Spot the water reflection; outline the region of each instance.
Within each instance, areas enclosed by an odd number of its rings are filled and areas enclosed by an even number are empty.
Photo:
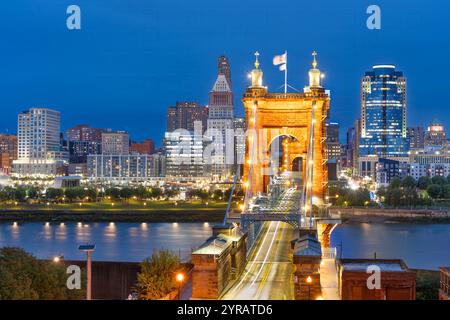
[[[200,246],[211,234],[211,230],[203,223],[85,223],[78,222],[72,223],[39,223],[31,222],[22,224],[0,223],[0,246],[16,246],[21,247],[41,258],[52,258],[58,255],[64,255],[65,259],[84,259],[84,255],[78,251],[78,245],[86,243],[92,243],[96,244],[95,260],[116,261],[141,261],[150,255],[154,250],[167,249],[179,253],[184,261],[190,257],[191,249]]]
[[[340,244],[342,241],[342,253],[344,258],[373,258],[376,253],[377,258],[392,259],[403,259],[410,268],[438,269],[439,266],[450,265],[450,224],[354,224],[352,225],[342,225],[337,227],[333,232],[331,238],[331,244],[340,250]]]

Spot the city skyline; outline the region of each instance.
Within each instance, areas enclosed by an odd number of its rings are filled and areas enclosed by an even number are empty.
[[[360,78],[372,65],[382,63],[394,64],[408,76],[408,126],[424,126],[437,116],[448,128],[450,120],[443,117],[444,107],[432,101],[439,91],[445,91],[447,66],[439,64],[449,52],[449,46],[428,35],[435,24],[427,13],[428,8],[413,1],[406,7],[381,1],[379,5],[384,9],[382,30],[368,30],[365,26],[365,5],[326,6],[324,12],[319,11],[320,4],[306,4],[302,11],[295,7],[285,15],[298,14],[301,18],[298,23],[284,21],[277,16],[253,31],[249,27],[250,20],[241,20],[242,34],[238,23],[232,19],[236,13],[230,8],[205,3],[205,12],[214,12],[219,18],[215,25],[222,37],[215,38],[211,32],[203,33],[202,26],[210,23],[211,17],[187,8],[188,16],[199,18],[194,22],[180,17],[182,12],[175,10],[170,14],[164,4],[145,5],[142,14],[135,13],[137,6],[127,7],[128,11],[120,12],[121,4],[111,4],[106,13],[113,21],[105,20],[105,12],[94,4],[82,3],[84,22],[80,31],[69,32],[63,23],[51,30],[36,17],[43,16],[53,25],[57,26],[60,13],[56,8],[35,8],[32,16],[9,3],[5,12],[15,16],[20,12],[20,19],[8,24],[5,40],[10,50],[5,51],[4,60],[12,63],[3,64],[5,94],[0,97],[0,103],[6,110],[0,122],[0,132],[16,133],[16,115],[23,110],[33,107],[47,107],[62,112],[62,131],[80,123],[88,123],[95,127],[111,127],[116,130],[127,130],[136,141],[152,137],[159,146],[165,130],[162,120],[168,107],[179,101],[196,101],[205,106],[208,102],[208,94],[216,76],[217,57],[223,53],[229,58],[232,67],[235,110],[238,116],[243,116],[242,94],[248,82],[247,73],[252,67],[252,52],[260,50],[261,66],[265,73],[265,80],[271,91],[282,91],[283,75],[271,63],[272,57],[287,49],[289,53],[289,84],[300,90],[306,83],[306,72],[309,66],[309,54],[314,48],[320,53],[321,69],[326,73],[325,86],[331,89],[333,105],[330,121],[339,122],[342,128],[351,127],[355,119],[359,117],[359,92]],[[315,12],[314,18],[327,19],[320,25],[308,30],[307,41],[293,41],[307,34],[303,27],[309,22],[308,12]],[[253,8],[255,15],[268,18],[268,7],[262,3]],[[34,31],[20,25],[21,18],[36,26]],[[426,80],[429,70],[436,70],[434,83]],[[33,38],[45,33],[47,39],[37,45]],[[287,31],[283,34],[274,31],[280,24]],[[160,20],[163,15],[168,22],[157,21],[152,24],[150,17]],[[152,40],[160,40],[158,48],[152,44]],[[10,53],[18,51],[23,52],[19,57]],[[413,35],[407,34],[406,29],[414,29]],[[180,24],[186,24],[187,28],[180,30]],[[430,53],[430,48],[441,48]],[[27,50],[31,44],[36,50]],[[433,12],[434,16],[444,13]]]

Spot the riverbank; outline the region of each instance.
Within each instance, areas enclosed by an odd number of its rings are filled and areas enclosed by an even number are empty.
[[[330,208],[330,214],[341,218],[344,223],[446,223],[444,224],[450,223],[450,211],[446,210],[418,209],[391,209],[369,208]]]
[[[218,222],[223,220],[223,216],[226,209],[227,203],[223,202],[214,202],[204,203],[199,201],[195,202],[185,202],[157,201],[146,202],[140,201],[129,201],[127,202],[96,202],[32,204],[0,205],[0,221],[10,222],[13,221],[23,222],[28,221],[33,222],[49,221],[64,222],[108,222],[112,221],[119,222]]]
[[[38,210],[14,212],[0,212],[0,221],[11,222],[9,221],[26,222],[54,221],[57,222],[108,222],[112,221],[117,222],[219,222],[223,220],[224,214],[224,209],[212,209],[194,210],[160,210],[158,211],[142,209],[138,211],[116,210],[112,211],[84,211],[50,210]]]

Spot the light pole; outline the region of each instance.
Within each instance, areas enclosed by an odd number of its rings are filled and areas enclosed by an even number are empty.
[[[181,300],[181,286],[184,280],[184,274],[180,272],[176,276],[176,280],[178,283],[178,300]]]
[[[86,296],[86,300],[91,300],[91,296],[92,276],[92,270],[91,266],[92,254],[95,250],[95,245],[93,244],[88,244],[84,245],[80,245],[79,248],[80,251],[86,252],[87,260],[87,277]]]
[[[306,281],[308,288],[308,300],[311,300],[311,290],[312,280],[311,276],[308,276],[306,280]]]

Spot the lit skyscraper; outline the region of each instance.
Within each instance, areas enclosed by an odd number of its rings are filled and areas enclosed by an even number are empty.
[[[60,112],[45,108],[32,108],[23,112],[18,115],[18,160],[13,160],[13,166],[12,173],[20,176],[47,175],[65,174],[60,170],[68,159],[68,153],[61,150],[60,137]]]
[[[226,57],[222,56],[218,60],[218,75],[215,83],[209,94],[209,115],[207,123],[208,132],[207,136],[212,140],[213,148],[213,153],[211,154],[210,169],[212,175],[220,179],[226,177],[229,173],[231,167],[234,163],[233,156],[234,158],[234,150],[230,150],[225,148],[231,134],[231,140],[233,143],[234,113],[233,94],[231,86],[231,75],[229,62]]]
[[[359,156],[377,155],[381,157],[406,157],[409,149],[409,144],[407,136],[407,128],[406,113],[407,109],[406,100],[406,80],[402,72],[396,71],[395,66],[391,65],[375,65],[372,71],[366,72],[361,83],[361,134]]]

